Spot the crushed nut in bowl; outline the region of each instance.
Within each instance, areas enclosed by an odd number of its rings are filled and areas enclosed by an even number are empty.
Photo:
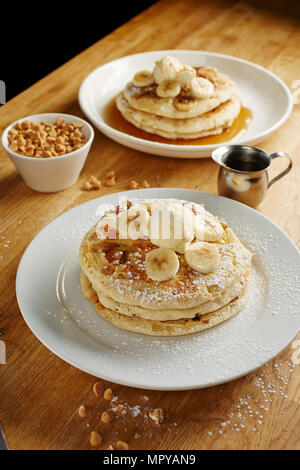
[[[94,137],[94,132],[92,126],[84,120],[76,116],[66,114],[48,113],[30,116],[16,121],[6,128],[2,135],[2,145],[26,184],[32,189],[41,192],[54,192],[66,189],[73,185],[77,180],[87,157]]]

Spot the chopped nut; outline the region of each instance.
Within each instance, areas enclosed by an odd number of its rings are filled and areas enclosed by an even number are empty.
[[[159,408],[152,410],[149,411],[149,416],[154,423],[155,424],[157,425],[161,423],[164,419],[164,413],[163,409]]]
[[[115,177],[112,177],[110,178],[105,181],[105,185],[109,187],[117,185],[116,184]]]
[[[106,178],[110,179],[111,178],[115,177],[115,172],[113,171],[111,171],[106,174]]]
[[[95,382],[93,386],[93,390],[94,394],[98,397],[102,396],[103,391],[104,387],[102,383],[100,382]]]
[[[24,156],[36,156],[40,157],[40,155],[36,155],[36,150],[42,150],[42,156],[47,158],[59,156],[71,152],[80,148],[86,143],[86,139],[78,129],[83,126],[81,124],[77,125],[76,130],[73,124],[68,124],[64,123],[63,118],[58,118],[54,124],[44,122],[36,123],[29,121],[24,121],[15,125],[14,128],[10,129],[8,136],[9,148],[14,151]],[[33,146],[33,150],[28,148],[29,144]],[[77,131],[76,135],[72,132]]]
[[[113,417],[111,413],[107,411],[104,411],[101,415],[101,421],[105,423],[105,424],[109,424],[112,421]]]
[[[150,188],[150,185],[147,180],[144,180],[143,183],[143,187],[146,188]]]
[[[107,448],[107,450],[114,450],[114,447],[111,445],[110,444]]]
[[[97,182],[93,183],[92,187],[94,188],[92,189],[100,189],[101,187],[101,182],[99,179]]]
[[[85,190],[91,190],[93,187],[91,183],[87,181],[86,181],[83,186],[82,189]]]
[[[116,408],[116,411],[115,411],[118,416],[120,416],[125,412],[125,408],[124,405],[120,404],[118,404]]]
[[[93,175],[91,175],[89,180],[91,184],[92,183],[93,185],[93,183],[97,183],[98,181],[98,179]]]
[[[103,397],[104,399],[109,401],[112,400],[113,396],[114,396],[112,390],[109,388],[107,388],[104,392]]]
[[[132,180],[130,183],[130,189],[138,189],[139,185],[136,181]]]
[[[88,412],[85,406],[83,405],[81,405],[78,410],[78,413],[80,417],[86,417],[88,414]]]
[[[119,440],[118,442],[117,440],[116,446],[117,450],[128,450],[129,448],[129,447],[128,443],[127,443],[123,441]]]
[[[90,434],[90,444],[95,447],[99,447],[101,445],[102,441],[102,436],[96,431],[92,431]]]

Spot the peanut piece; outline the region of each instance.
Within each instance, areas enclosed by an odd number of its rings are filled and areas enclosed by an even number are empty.
[[[101,421],[105,423],[105,424],[109,424],[112,420],[113,418],[110,412],[104,411],[101,415]]]
[[[119,440],[118,442],[117,440],[116,446],[117,450],[128,450],[129,448],[129,447],[128,443],[127,443],[123,441]]]
[[[96,382],[93,386],[93,390],[94,394],[98,397],[102,396],[103,391],[104,387],[102,383],[100,382]]]
[[[88,412],[85,406],[83,405],[81,405],[78,410],[78,413],[80,417],[86,417],[88,414]]]
[[[98,432],[94,431],[93,430],[90,434],[90,444],[95,447],[99,447],[101,445],[102,441],[102,437]]]
[[[160,424],[164,419],[164,413],[163,409],[159,408],[152,410],[149,411],[149,416],[154,423],[156,425]]]
[[[104,392],[103,397],[105,400],[110,401],[111,401],[114,396],[112,390],[109,388],[107,388]]]

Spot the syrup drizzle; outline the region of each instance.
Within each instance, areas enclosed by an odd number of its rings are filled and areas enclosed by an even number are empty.
[[[246,130],[252,118],[252,111],[246,107],[242,107],[240,113],[234,121],[230,128],[225,130],[220,134],[193,139],[186,140],[184,139],[169,139],[153,134],[151,134],[136,127],[130,123],[125,119],[117,108],[115,102],[115,97],[105,106],[104,115],[105,122],[115,129],[132,136],[146,140],[155,142],[179,145],[213,145],[229,141],[242,135]]]

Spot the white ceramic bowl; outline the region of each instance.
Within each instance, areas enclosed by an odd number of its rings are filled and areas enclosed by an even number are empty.
[[[289,116],[292,109],[293,101],[291,93],[283,81],[270,71],[258,65],[239,58],[217,53],[193,50],[161,50],[135,54],[117,59],[101,66],[89,74],[82,83],[79,92],[79,103],[84,113],[97,128],[112,139],[128,147],[144,152],[167,157],[186,158],[201,158],[210,157],[212,151],[227,142],[211,145],[183,145],[155,142],[129,135],[113,128],[106,120],[105,109],[110,100],[118,94],[132,78],[137,71],[146,69],[151,70],[156,61],[167,55],[173,56],[183,63],[191,65],[203,65],[216,68],[220,71],[230,76],[236,86],[243,105],[251,109],[253,117],[245,133],[233,139],[234,143],[254,145],[260,142],[277,130]]]
[[[83,167],[92,143],[94,136],[94,132],[92,126],[79,117],[67,114],[57,113],[44,113],[25,117],[14,122],[5,129],[2,135],[2,145],[5,150],[26,184],[33,190],[46,193],[60,191],[68,188],[76,182]],[[21,123],[26,120],[38,123],[43,121],[51,123],[54,123],[58,117],[62,117],[66,123],[72,122],[84,124],[81,130],[87,141],[80,149],[61,156],[49,158],[39,158],[23,156],[9,149],[8,134],[11,128],[13,128],[18,122]]]

